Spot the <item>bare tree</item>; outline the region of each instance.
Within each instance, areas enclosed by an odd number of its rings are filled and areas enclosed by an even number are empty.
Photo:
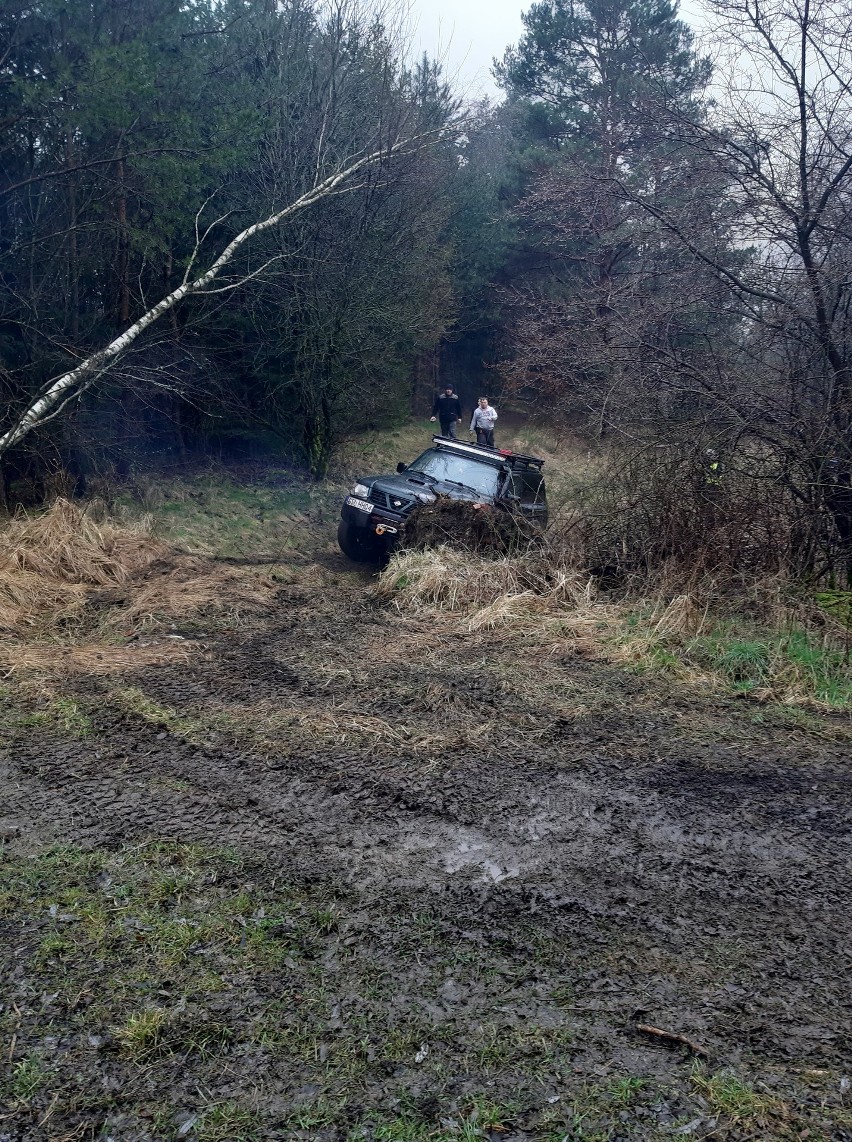
[[[509,369],[517,386],[537,376],[567,408],[581,405],[648,456],[659,447],[693,452],[698,477],[706,445],[725,452],[726,480],[712,496],[717,507],[755,477],[772,488],[790,524],[786,545],[796,566],[818,574],[841,563],[852,574],[852,85],[852,38],[848,34],[848,8],[834,0],[709,0],[717,55],[713,97],[701,115],[683,107],[660,80],[656,147],[615,171],[556,172],[541,182],[527,206],[564,272],[565,288],[535,307],[533,297],[521,297],[518,312],[524,352]],[[729,516],[737,518],[739,508],[731,498]]]
[[[722,288],[724,365],[690,370],[686,382],[711,403],[739,439],[753,439],[777,452],[779,480],[800,500],[829,515],[846,558],[852,556],[852,396],[850,389],[852,358],[852,46],[847,6],[834,0],[710,0],[717,51],[716,100],[704,119],[695,120],[673,112],[666,127],[676,132],[694,167],[692,200],[715,193],[722,178],[728,190],[713,212],[727,214],[729,242],[718,242],[718,230],[691,226],[691,212],[673,210],[651,186],[637,187],[621,177],[611,181],[618,193],[651,216]],[[668,379],[683,388],[685,375],[673,369]]]

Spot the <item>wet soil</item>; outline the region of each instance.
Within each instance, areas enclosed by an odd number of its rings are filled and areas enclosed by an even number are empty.
[[[40,958],[32,933],[57,919],[18,902],[4,920],[6,1040],[0,1046],[12,1066],[34,1051],[49,1054],[56,1078],[28,1102],[7,1093],[0,1138],[435,1138],[594,1139],[688,1137],[852,1139],[852,1116],[845,1107],[852,1061],[852,910],[850,746],[841,720],[803,726],[755,703],[698,694],[578,657],[553,658],[504,634],[470,634],[459,617],[435,622],[375,607],[365,593],[366,578],[332,558],[280,586],[264,616],[223,631],[195,619],[176,631],[191,650],[191,661],[63,680],[63,692],[84,708],[92,726],[84,736],[9,714],[0,764],[0,826],[11,867],[59,843],[112,854],[156,840],[232,850],[243,863],[219,882],[273,902],[283,883],[303,902],[331,901],[335,923],[315,928],[285,971],[302,972],[315,1048],[299,1052],[255,1031],[273,999],[296,993],[276,969],[250,972],[210,1002],[233,1027],[225,1054],[210,1059],[175,1049],[143,1064],[118,1054],[108,1032],[83,1027],[73,1007],[50,1010],[56,972],[88,976],[83,965]],[[687,1048],[637,1031],[640,1022],[684,1035],[707,1054],[696,1060]],[[40,709],[38,694],[9,691],[8,711]],[[102,1094],[88,1106],[67,1094],[89,1084]],[[219,1118],[208,1109],[240,1105],[248,1117]],[[407,1043],[389,1056],[387,1044],[403,1028]],[[355,1071],[340,1060],[364,1043]],[[741,1084],[730,1097],[718,1076]]]

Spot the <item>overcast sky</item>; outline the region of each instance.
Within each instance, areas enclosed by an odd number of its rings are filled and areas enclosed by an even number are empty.
[[[472,98],[482,94],[500,98],[500,94],[490,74],[493,57],[502,57],[507,45],[517,43],[523,32],[521,13],[529,8],[533,0],[411,0],[411,16],[417,23],[416,37],[422,50],[445,61],[445,73],[451,78],[457,77],[459,86]],[[680,16],[695,26],[701,0],[682,0]]]
[[[411,13],[418,23],[418,37],[422,48],[445,59],[445,70],[450,77],[457,72],[460,87],[468,90],[471,97],[481,94],[497,95],[497,90],[489,73],[494,56],[502,57],[505,48],[519,39],[522,33],[521,12],[530,6],[521,0],[413,0]]]

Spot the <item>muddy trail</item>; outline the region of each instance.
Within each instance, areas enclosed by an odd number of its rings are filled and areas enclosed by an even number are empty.
[[[471,632],[458,616],[408,617],[370,599],[366,577],[332,557],[290,570],[251,616],[234,623],[197,613],[163,634],[129,642],[119,668],[67,672],[51,683],[8,686],[1,771],[0,830],[6,840],[2,1033],[10,1077],[1,1088],[0,1138],[229,1139],[658,1139],[674,1137],[852,1139],[848,1092],[852,1044],[849,742],[841,719],[804,727],[756,703],[699,694],[575,654],[545,652],[504,631]],[[195,936],[172,949],[165,928]],[[42,1068],[28,1096],[24,1064]],[[143,664],[156,639],[165,652],[152,666]],[[71,702],[84,728],[58,715]]]

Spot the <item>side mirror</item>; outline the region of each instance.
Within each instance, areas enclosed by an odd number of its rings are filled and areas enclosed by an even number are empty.
[[[405,471],[407,466],[402,462],[398,462],[396,469],[397,473],[401,473]]]

